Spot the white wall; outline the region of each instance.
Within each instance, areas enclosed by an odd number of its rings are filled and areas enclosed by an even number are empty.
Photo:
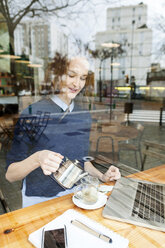
[[[118,68],[114,67],[113,74],[113,80],[119,80],[124,86],[125,80],[125,75],[131,76],[135,76],[137,85],[146,85],[146,81],[147,73],[150,67],[151,62],[152,42],[152,30],[147,28],[137,28],[140,26],[147,23],[147,5],[139,5],[135,6],[129,6],[117,8],[107,9],[107,30],[103,32],[98,32],[95,37],[96,44],[96,48],[100,48],[102,43],[107,42],[116,42],[121,44],[124,50],[124,54],[113,60],[121,64]],[[110,80],[110,60],[106,60],[105,71],[101,74],[105,73],[106,80]],[[96,69],[99,67],[99,62],[96,62]],[[132,26],[132,20],[135,20],[135,24]],[[98,74],[96,70],[96,79],[98,80]],[[133,40],[133,45],[131,44]]]
[[[51,20],[50,22],[40,19],[38,20],[33,20],[33,22],[30,20],[22,23],[18,25],[15,31],[15,44],[16,54],[22,54],[22,50],[26,51],[26,54],[42,58],[50,57],[53,58],[55,54],[56,50],[57,51],[63,54],[67,54],[68,50],[68,41],[67,36],[63,34],[54,21]],[[31,52],[29,46],[31,41]],[[29,37],[29,32],[31,35],[31,37]]]

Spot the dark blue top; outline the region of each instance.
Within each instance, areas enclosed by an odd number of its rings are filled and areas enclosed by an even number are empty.
[[[91,123],[90,112],[82,110],[79,106],[75,104],[73,111],[70,113],[66,114],[64,118],[60,121],[62,115],[64,114],[62,109],[50,99],[43,99],[31,105],[32,113],[30,117],[27,129],[22,128],[23,124],[22,124],[25,117],[29,116],[29,108],[25,109],[21,115],[15,129],[15,133],[12,145],[10,150],[7,155],[7,168],[11,163],[21,161],[27,157],[35,152],[45,149],[60,153],[64,156],[72,160],[76,159],[82,161],[83,157],[88,155],[89,143],[89,138]],[[38,196],[51,197],[64,190],[59,184],[50,177],[44,175],[42,169],[39,167],[30,173],[26,178],[26,190],[25,194],[28,196]],[[31,121],[33,117],[38,113],[37,111],[47,112],[51,113],[48,122],[44,128],[43,125],[44,121],[42,121],[37,123],[37,119]],[[36,132],[36,135],[30,136],[30,134]],[[38,130],[34,128],[35,122]]]

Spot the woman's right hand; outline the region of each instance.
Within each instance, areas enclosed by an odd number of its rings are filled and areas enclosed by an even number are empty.
[[[59,153],[53,152],[49,150],[43,150],[38,152],[38,160],[40,164],[40,166],[42,169],[44,174],[46,175],[50,175],[52,173],[56,172],[59,167],[60,163],[61,163],[63,158],[65,157],[63,156]]]

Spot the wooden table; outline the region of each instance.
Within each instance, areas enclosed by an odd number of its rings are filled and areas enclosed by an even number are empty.
[[[116,125],[114,126],[103,126],[102,129],[102,134],[105,135],[110,135],[114,140],[116,148],[118,146],[118,142],[120,141],[136,138],[138,134],[138,130],[134,127],[130,126]]]
[[[165,247],[165,233],[158,231],[148,229],[143,227],[139,227],[134,225],[108,219],[102,218],[102,212],[103,208],[95,210],[83,210],[73,205],[72,200],[71,201],[72,194],[65,196],[61,197],[22,209],[5,214],[0,216],[0,247],[7,248],[26,248],[34,247],[28,242],[28,237],[30,233],[36,230],[60,215],[65,211],[69,209],[74,209],[79,212],[98,222],[114,231],[128,239],[129,239],[129,248],[161,248]],[[144,171],[130,176],[137,178],[148,180],[156,182],[165,183],[165,165],[163,165],[158,167]],[[13,231],[7,234],[3,234],[6,229],[13,229]]]
[[[118,160],[118,142],[134,138],[136,138],[138,134],[138,130],[134,127],[130,126],[114,125],[109,125],[109,124],[107,125],[103,125],[101,128],[100,132],[95,130],[96,131],[91,131],[90,136],[90,141],[91,145],[90,149],[93,153],[94,152],[96,151],[96,147],[97,141],[99,137],[108,136],[112,137],[114,146],[114,159],[116,163]],[[99,143],[99,147],[98,151],[101,152],[108,152],[108,153],[112,152],[111,148],[111,140],[109,139],[102,139]]]

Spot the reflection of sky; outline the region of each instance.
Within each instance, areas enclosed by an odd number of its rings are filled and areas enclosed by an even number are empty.
[[[117,2],[113,4],[96,4],[102,1],[98,0],[91,0],[90,3],[90,8],[88,7],[84,8],[84,14],[80,13],[79,18],[77,16],[76,21],[72,22],[72,26],[70,27],[75,34],[79,35],[83,41],[87,41],[92,40],[92,36],[95,35],[96,32],[105,30],[106,20],[106,9],[112,7],[116,7],[139,4],[142,1],[138,0],[128,0],[108,1],[111,2]],[[148,5],[148,9],[149,25],[152,25],[155,20],[156,16],[159,17],[160,13],[164,14],[165,6],[164,0],[156,0],[158,1],[152,0],[144,0],[142,2]],[[93,5],[92,2],[96,3]],[[90,10],[93,9],[93,11]]]
[[[57,17],[61,28],[68,37],[69,35],[69,40],[72,45],[69,49],[74,55],[78,53],[83,53],[83,44],[80,44],[79,50],[75,40],[80,40],[84,43],[90,42],[93,46],[94,49],[94,41],[96,32],[101,31],[105,31],[106,27],[106,12],[107,8],[124,6],[131,5],[136,5],[142,2],[148,5],[148,26],[154,28],[153,38],[154,50],[154,54],[160,46],[161,41],[165,41],[165,31],[163,35],[158,32],[156,27],[159,20],[160,14],[164,15],[165,7],[165,1],[163,0],[105,0],[87,0],[85,5],[83,1],[74,7],[72,7],[72,10],[75,14],[73,15],[66,15],[71,9],[71,8],[65,9],[61,12],[60,10],[58,15],[64,17],[60,19]],[[19,0],[15,0],[15,1],[19,3]],[[52,17],[49,15],[49,19]]]
[[[154,30],[153,35],[153,42],[154,54],[159,43],[160,46],[160,40],[164,40],[165,42],[165,34],[160,34],[162,33],[158,32],[156,28],[161,12],[164,16],[165,4],[164,0],[142,0],[144,1],[136,0],[120,0],[116,1],[114,0],[108,1],[112,3],[110,4],[106,4],[105,6],[105,1],[96,0],[92,0],[90,1],[89,2],[89,6],[84,7],[83,12],[84,10],[84,14],[82,14],[82,13],[75,18],[75,21],[71,22],[69,29],[70,37],[71,35],[75,38],[80,39],[85,43],[94,41],[95,36],[96,32],[100,31],[104,31],[106,27],[106,9],[110,7],[116,7],[140,4],[138,3],[142,2],[148,5],[148,26],[152,28]],[[97,3],[102,2],[102,5]]]

